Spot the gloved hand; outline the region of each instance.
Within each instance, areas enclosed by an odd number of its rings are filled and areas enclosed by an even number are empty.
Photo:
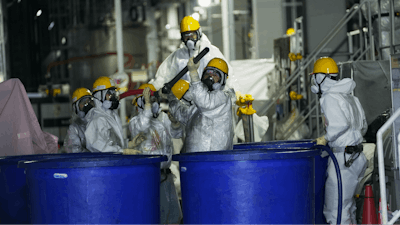
[[[315,144],[320,145],[326,145],[327,143],[327,141],[324,136],[322,136],[318,138],[314,140],[314,141],[318,142]]]
[[[150,88],[148,87],[146,87],[143,92],[143,94],[145,102],[145,110],[151,110],[151,106],[150,93]]]
[[[174,128],[179,128],[180,126],[180,122],[175,119],[170,112],[168,112],[168,116],[171,122],[171,126]]]
[[[123,154],[126,155],[133,155],[142,154],[142,152],[138,150],[132,149],[123,149]]]
[[[138,146],[145,140],[146,140],[145,134],[142,132],[140,133],[134,137],[131,141],[128,142],[128,148],[131,149],[132,149]]]
[[[200,79],[197,71],[198,67],[199,69],[200,61],[196,64],[193,62],[193,58],[194,57],[190,58],[187,65],[189,72],[189,73],[191,80],[192,84],[194,82],[200,81]]]

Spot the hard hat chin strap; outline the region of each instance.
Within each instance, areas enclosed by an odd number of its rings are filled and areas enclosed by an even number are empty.
[[[318,85],[318,91],[317,95],[318,93],[318,98],[321,98],[322,93],[321,86],[321,85],[327,77],[326,73],[323,79],[319,84],[317,81],[316,74],[314,74],[315,83]]]

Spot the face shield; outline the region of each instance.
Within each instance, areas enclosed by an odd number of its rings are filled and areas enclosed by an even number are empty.
[[[111,102],[111,106],[110,108],[111,110],[116,109],[118,108],[119,104],[119,92],[115,89],[117,88],[111,88],[107,90],[105,99]]]
[[[203,73],[201,81],[208,87],[209,91],[216,90],[220,88],[222,84],[221,83],[222,78],[224,75],[221,71],[215,68],[206,68]]]
[[[184,43],[188,49],[188,51],[189,57],[193,57],[195,53],[196,49],[196,44],[200,37],[199,38],[199,33],[196,31],[191,31],[187,32],[181,33],[181,39]]]
[[[111,88],[107,90],[106,95],[106,100],[108,100],[113,101],[110,99],[118,100],[119,102],[119,92],[115,89],[117,88]]]
[[[91,96],[83,96],[79,101],[74,104],[74,107],[76,114],[82,118],[94,107],[95,107],[95,102],[94,104],[93,97]]]

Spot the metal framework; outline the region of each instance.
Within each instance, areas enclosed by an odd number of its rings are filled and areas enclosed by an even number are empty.
[[[368,19],[367,27],[363,27],[362,20],[362,7],[367,7],[367,18],[372,18],[371,11],[371,0],[366,0],[358,4],[353,5],[336,25],[325,37],[311,53],[305,56],[302,42],[304,39],[304,30],[302,17],[297,18],[293,24],[295,31],[296,45],[299,46],[298,51],[303,56],[302,60],[296,62],[298,66],[286,80],[281,89],[275,93],[269,102],[263,108],[262,112],[268,112],[276,103],[280,96],[285,95],[292,86],[297,84],[298,92],[302,87],[302,79],[306,80],[309,79],[306,75],[323,50],[337,35],[341,30],[347,28],[347,23],[353,18],[357,16],[359,21],[359,29],[352,32],[348,32],[348,39],[349,51],[347,54],[350,61],[355,61],[368,59],[371,60],[376,60],[375,55],[374,36],[372,32],[372,20]],[[289,126],[284,132],[284,139],[289,138],[303,122],[307,122],[310,131],[316,129],[316,136],[320,136],[324,130],[323,127],[319,103],[314,95],[307,91],[308,104],[306,108],[300,110],[300,116],[296,118],[299,121],[294,121],[295,126]],[[400,45],[395,45],[395,41],[393,4],[394,0],[389,0],[391,4],[391,11],[390,15],[391,23],[391,41],[389,46],[381,46],[381,42],[379,42],[379,59],[382,54],[382,49],[390,48],[393,55],[395,47]],[[356,50],[352,43],[358,34],[359,46]],[[381,24],[379,23],[378,29],[381,30]],[[304,86],[308,82],[303,82]],[[379,19],[382,17],[379,13]],[[379,40],[381,38],[379,34]]]

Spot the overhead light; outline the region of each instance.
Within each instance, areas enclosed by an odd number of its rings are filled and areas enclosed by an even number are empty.
[[[198,4],[202,7],[206,7],[210,6],[211,2],[211,0],[198,0]]]
[[[199,21],[200,17],[200,14],[197,12],[196,12],[192,14],[192,16],[195,20]]]
[[[64,44],[66,43],[66,38],[64,36],[61,40],[61,43]]]
[[[20,1],[22,0],[18,0],[18,3],[22,2]]]
[[[38,17],[42,14],[42,10],[40,8],[37,12],[36,16]]]
[[[48,29],[49,30],[51,30],[54,26],[55,25],[54,21],[52,21],[49,26]]]
[[[165,27],[168,31],[171,27],[169,24],[166,24]]]

